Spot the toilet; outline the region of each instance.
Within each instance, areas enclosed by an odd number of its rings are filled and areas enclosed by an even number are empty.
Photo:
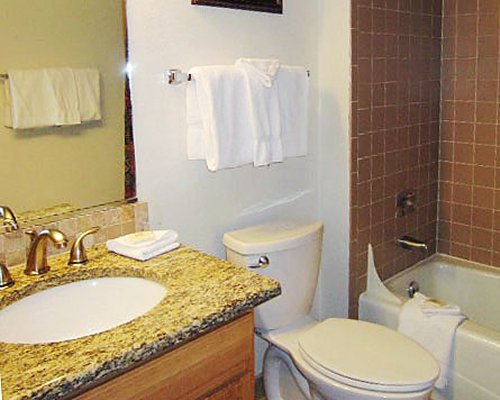
[[[277,280],[281,283],[282,295],[256,308],[255,325],[257,334],[269,343],[264,359],[264,383],[267,400],[363,400],[384,399],[411,400],[430,399],[430,395],[439,373],[439,365],[429,353],[410,339],[388,328],[371,323],[355,320],[331,318],[319,322],[310,313],[317,284],[321,253],[323,228],[321,223],[307,223],[296,221],[277,221],[226,233],[223,238],[227,259],[236,264],[250,268],[254,271]]]

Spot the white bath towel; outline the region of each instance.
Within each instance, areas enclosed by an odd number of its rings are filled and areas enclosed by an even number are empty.
[[[36,70],[8,70],[9,78],[7,82],[10,100],[10,122],[10,127],[17,129],[26,129],[56,126],[72,125],[81,123],[80,114],[78,108],[78,97],[73,70],[69,68],[52,68]]]
[[[309,79],[307,74],[307,70],[303,67],[289,66],[282,65],[279,70],[276,76],[276,83],[278,88],[280,109],[281,131],[281,140],[283,148],[283,156],[286,158],[303,156],[307,155],[308,148],[307,144],[309,97]]]
[[[267,87],[271,87],[274,83],[275,78],[280,68],[280,61],[276,59],[243,58],[237,60],[235,65],[240,68],[244,68],[249,70],[257,77],[258,77],[262,84]]]
[[[81,122],[90,121],[96,121],[101,120],[102,116],[101,111],[100,80],[100,75],[98,70],[94,68],[73,69],[77,91],[78,101],[78,109],[80,116]]]
[[[188,87],[187,106],[188,130],[187,136],[188,154],[188,159],[205,159],[208,169],[212,171],[239,166],[253,162],[253,128],[250,110],[248,92],[246,87],[245,76],[242,70],[233,66],[208,66],[192,68],[190,74],[196,78]]]
[[[419,343],[431,353],[438,360],[440,367],[440,374],[435,386],[439,389],[444,388],[447,383],[456,330],[459,326],[466,318],[455,305],[449,306],[445,305],[443,306],[429,299],[418,292],[413,298],[404,303],[399,316],[399,322],[398,331],[412,338]]]
[[[187,114],[187,155],[189,160],[206,160],[206,153],[205,148],[209,132],[205,130],[202,118],[202,115],[198,100],[198,94],[197,85],[194,81],[188,84],[186,98],[187,102],[187,106],[186,110]]]
[[[160,230],[158,231],[150,231],[134,233],[107,241],[106,245],[109,251],[132,258],[143,261],[147,260],[156,256],[178,248],[180,245],[178,242],[178,233],[172,230]]]
[[[278,88],[274,83],[274,79],[279,69],[279,60],[251,59],[239,59],[235,64],[237,68],[241,69],[244,74],[249,98],[250,116],[251,125],[253,130],[254,146],[254,153],[253,160],[255,166],[261,166],[283,161],[283,151],[281,139],[281,123]]]

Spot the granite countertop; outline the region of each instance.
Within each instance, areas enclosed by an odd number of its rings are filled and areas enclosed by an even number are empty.
[[[2,385],[3,400],[40,399],[53,399],[70,398],[71,394],[91,386],[96,381],[130,368],[135,364],[161,354],[241,315],[258,305],[280,294],[280,286],[277,282],[198,251],[184,247],[145,262],[140,262],[107,252],[104,246],[98,246],[88,251],[90,262],[82,267],[67,267],[67,255],[50,258],[51,271],[44,276],[30,277],[23,274],[23,267],[15,267],[11,271],[16,284],[12,287],[0,292],[0,310],[18,299],[48,288],[71,282],[99,277],[143,277],[165,285],[168,291],[164,299],[154,308],[143,316],[108,331],[78,339],[57,343],[33,345],[20,345],[0,343],[0,374]]]

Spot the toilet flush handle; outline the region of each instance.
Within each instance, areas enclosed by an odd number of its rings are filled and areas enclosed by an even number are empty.
[[[266,256],[260,256],[258,260],[258,264],[256,265],[250,265],[249,268],[252,269],[257,269],[266,268],[269,266],[270,262],[269,258]]]

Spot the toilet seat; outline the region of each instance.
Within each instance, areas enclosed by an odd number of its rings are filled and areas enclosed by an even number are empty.
[[[438,364],[430,354],[410,339],[388,328],[367,322],[343,319],[327,319],[298,336],[298,352],[300,356],[293,357],[299,368],[304,363],[321,375],[338,382],[357,388],[370,391],[379,391],[399,393],[411,393],[427,389],[433,385],[439,373]]]

